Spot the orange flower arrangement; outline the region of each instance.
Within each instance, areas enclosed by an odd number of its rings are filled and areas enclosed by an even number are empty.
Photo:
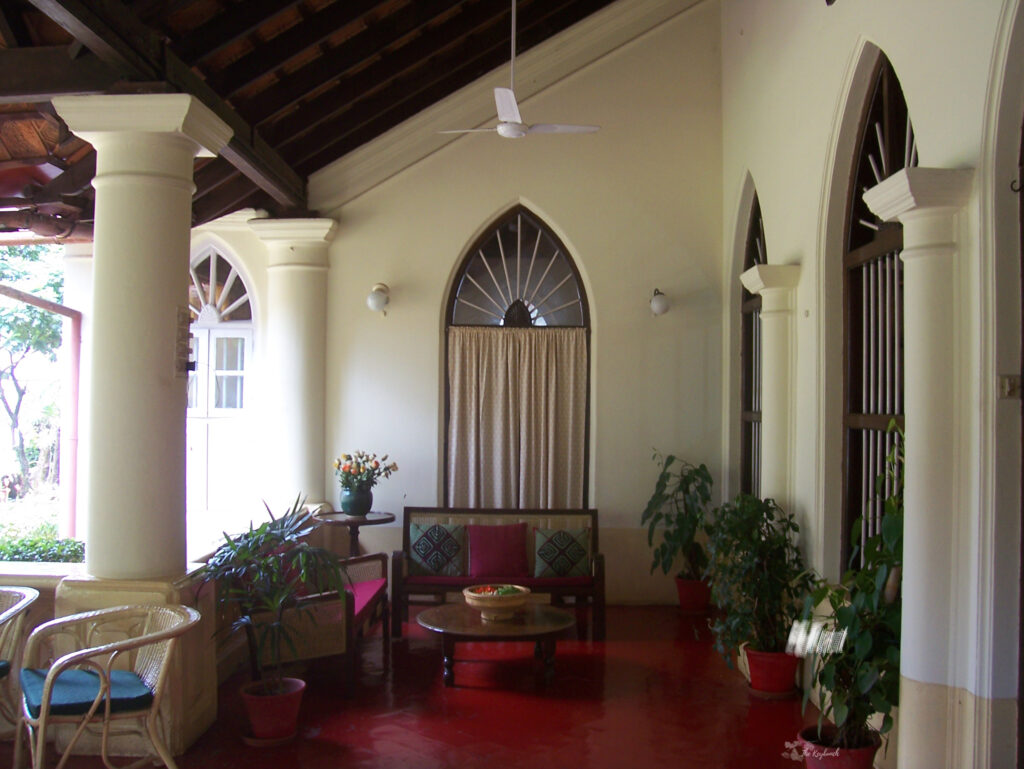
[[[376,484],[379,478],[386,478],[399,469],[396,462],[387,463],[388,455],[386,454],[379,458],[375,455],[360,451],[350,454],[343,454],[334,461],[333,465],[342,488],[349,490],[369,490]]]

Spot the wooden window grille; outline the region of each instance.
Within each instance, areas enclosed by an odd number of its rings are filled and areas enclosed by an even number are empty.
[[[903,266],[900,256],[903,244],[902,224],[881,222],[863,202],[863,193],[903,168],[917,166],[917,150],[912,125],[900,85],[888,60],[883,57],[877,68],[861,125],[853,167],[846,230],[846,246],[843,258],[844,330],[844,428],[842,563],[849,564],[854,551],[854,526],[860,521],[859,538],[871,536],[880,531],[884,494],[876,494],[876,480],[885,475],[886,460],[898,436],[887,428],[894,421],[902,427],[904,408],[904,353]]]
[[[761,306],[761,295],[750,292],[741,285],[741,415],[740,419],[741,441],[741,463],[740,492],[760,496],[761,441],[761,393],[762,347],[760,316]],[[758,199],[755,192],[747,233],[743,270],[767,263],[763,222]]]

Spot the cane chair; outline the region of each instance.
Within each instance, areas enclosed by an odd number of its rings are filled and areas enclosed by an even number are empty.
[[[37,590],[27,587],[6,587],[0,587],[0,716],[14,724],[17,720],[17,695],[15,671],[18,667],[23,638],[24,621],[29,608],[37,599],[39,595]]]
[[[169,769],[177,767],[161,735],[158,712],[164,691],[170,662],[177,639],[201,618],[198,612],[184,605],[124,606],[73,615],[48,622],[35,629],[26,641],[21,674],[22,710],[15,739],[15,768],[21,766],[23,732],[27,732],[33,769],[43,769],[48,726],[59,724],[77,724],[56,769],[63,767],[80,737],[87,731],[99,732],[102,760],[108,769],[126,769],[159,759]],[[157,756],[145,756],[125,766],[115,767],[109,757],[109,737],[132,732],[148,738]],[[131,719],[139,721],[132,728]]]

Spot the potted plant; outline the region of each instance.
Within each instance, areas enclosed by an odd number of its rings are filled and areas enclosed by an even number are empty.
[[[709,530],[708,549],[712,599],[722,614],[711,623],[716,648],[732,665],[732,655],[744,645],[753,693],[784,696],[794,693],[795,672],[799,659],[785,651],[791,626],[801,615],[805,597],[814,584],[812,573],[806,569],[795,539],[799,528],[792,515],[786,513],[773,501],[741,493],[735,500],[718,507]]]
[[[853,555],[860,567],[848,569],[837,586],[821,579],[807,600],[805,615],[809,620],[816,606],[820,612],[807,645],[816,665],[813,678],[819,689],[821,702],[819,724],[804,729],[799,735],[807,767],[837,766],[825,760],[841,756],[847,767],[871,767],[882,736],[893,728],[892,711],[899,703],[901,603],[899,589],[902,561],[903,515],[902,460],[902,432],[887,459],[887,472],[875,482],[881,492],[888,478],[890,491],[884,498],[884,513],[878,533],[866,539]],[[869,720],[877,713],[882,717],[878,729],[874,728]],[[824,718],[832,719],[833,725],[824,725]],[[811,692],[804,694],[805,706]]]
[[[336,554],[308,543],[306,538],[318,524],[304,508],[304,501],[297,498],[289,510],[278,518],[267,508],[270,519],[234,537],[228,535],[200,572],[201,584],[216,581],[218,603],[234,615],[230,632],[245,631],[252,681],[243,687],[243,700],[250,718],[251,738],[255,741],[274,742],[290,739],[296,733],[298,713],[305,681],[284,676],[284,653],[287,648],[295,652],[292,620],[306,608],[304,602],[309,596],[330,591],[343,592],[345,579],[344,565]]]
[[[364,517],[371,511],[373,500],[372,490],[380,478],[387,478],[399,469],[396,462],[387,463],[388,455],[381,457],[361,451],[351,454],[343,454],[334,461],[333,465],[341,487],[340,505],[343,512],[354,517]]]
[[[661,468],[654,489],[641,516],[641,524],[648,526],[648,544],[653,548],[653,558],[650,569],[652,574],[659,566],[666,575],[678,564],[678,570],[675,577],[681,609],[688,611],[706,611],[709,602],[710,588],[704,577],[708,561],[706,552],[697,536],[706,531],[706,516],[711,497],[712,478],[705,464],[695,466],[671,454],[663,457],[657,451],[652,458]],[[655,546],[655,536],[660,530],[661,540]]]

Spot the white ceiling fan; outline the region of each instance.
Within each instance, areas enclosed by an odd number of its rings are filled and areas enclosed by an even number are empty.
[[[529,134],[582,133],[591,133],[599,130],[599,126],[587,125],[555,124],[525,124],[521,117],[514,91],[515,81],[516,32],[516,0],[511,1],[511,43],[510,88],[494,88],[494,94],[498,120],[498,125],[490,128],[460,129],[440,131],[444,134],[455,134],[479,132],[496,132],[503,138],[520,138]]]

